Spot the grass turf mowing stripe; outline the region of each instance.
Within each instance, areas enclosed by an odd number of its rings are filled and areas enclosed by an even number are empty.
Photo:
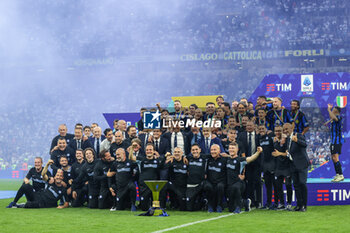
[[[212,218],[201,220],[189,223],[183,224],[178,226],[172,227],[157,231],[153,232],[154,233],[160,233],[169,231],[185,227],[201,223],[210,221],[215,220],[222,218],[224,218],[235,214],[231,213],[229,214],[228,214]]]

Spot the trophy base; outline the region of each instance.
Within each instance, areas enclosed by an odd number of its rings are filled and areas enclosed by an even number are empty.
[[[139,216],[151,216],[164,217],[169,216],[162,208],[158,207],[152,207],[145,213],[139,214]]]

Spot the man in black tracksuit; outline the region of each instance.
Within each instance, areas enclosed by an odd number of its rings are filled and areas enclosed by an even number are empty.
[[[94,181],[99,183],[98,209],[112,208],[113,204],[113,199],[110,191],[108,185],[108,179],[107,174],[109,170],[114,159],[108,150],[104,150],[100,152],[100,159],[97,163],[94,168]]]
[[[42,166],[43,162],[41,157],[36,157],[34,163],[34,167],[31,168],[26,176],[22,185],[17,192],[15,197],[13,201],[7,207],[7,208],[11,208],[15,206],[19,199],[24,195],[26,191],[24,190],[28,189],[32,189],[34,192],[38,192],[44,190],[46,185],[47,185],[47,182],[43,180],[42,172],[43,168]],[[46,173],[48,177],[51,177],[51,174],[48,170],[47,173]],[[30,185],[30,178],[32,181],[32,185]]]
[[[263,148],[263,152],[261,160],[262,164],[261,163],[262,168],[267,197],[267,202],[265,206],[262,208],[266,208],[273,209],[274,207],[272,203],[272,193],[273,187],[275,190],[275,194],[276,192],[275,176],[276,162],[276,158],[271,154],[274,150],[273,133],[267,134],[267,130],[266,125],[262,124],[258,126],[259,134],[259,145]]]
[[[58,140],[57,149],[52,152],[50,157],[54,162],[55,163],[51,165],[52,170],[56,170],[60,168],[60,157],[62,156],[66,156],[68,160],[68,164],[71,165],[75,162],[75,151],[71,148],[67,146],[67,143],[65,138],[59,138]]]
[[[173,208],[183,211],[186,209],[186,203],[185,199],[186,195],[187,177],[187,164],[184,163],[183,158],[183,150],[179,147],[174,147],[174,155],[168,155],[164,167],[169,168],[169,181],[162,190],[162,194],[165,195],[169,192],[171,204]],[[163,195],[163,201],[165,198]]]
[[[59,169],[54,177],[53,183],[47,185],[45,189],[35,193],[28,183],[25,189],[25,194],[27,198],[27,202],[22,205],[16,205],[17,207],[22,208],[44,208],[57,207],[58,199],[65,204],[58,206],[58,208],[66,208],[70,205],[67,201],[67,193],[62,183],[63,177],[63,171]],[[47,175],[47,170],[49,165],[54,164],[51,159],[46,165],[42,171],[43,180],[46,181],[50,178]]]
[[[108,185],[114,200],[114,204],[111,211],[118,210],[123,210],[127,207],[130,207],[130,201],[131,203],[131,210],[136,211],[135,203],[136,199],[136,187],[135,182],[139,173],[137,163],[126,158],[126,151],[122,148],[116,149],[116,160],[112,164],[110,170],[107,174],[108,178]],[[111,184],[113,180],[115,180],[115,184]]]
[[[81,169],[85,163],[83,151],[82,149],[77,149],[75,154],[76,158],[76,161],[72,164],[71,169],[71,179],[69,182],[71,186],[73,182],[79,175],[81,170]],[[77,207],[81,206],[85,202],[83,197],[86,195],[87,195],[88,190],[88,186],[84,184],[83,188],[80,189],[79,192],[80,197],[76,199],[73,198],[72,201],[71,206],[73,207]],[[81,202],[77,202],[77,200],[79,201]]]
[[[152,144],[147,144],[146,147],[146,157],[141,157],[137,158],[137,159],[139,163],[139,168],[140,172],[138,184],[139,185],[140,197],[140,206],[143,211],[144,211],[148,210],[151,206],[152,194],[151,190],[148,188],[144,181],[147,180],[155,180],[159,179],[159,172],[160,170],[163,166],[164,160],[162,160],[160,156],[157,160],[157,158],[155,158],[155,154],[154,145]]]
[[[214,209],[216,209],[216,212],[222,212],[222,203],[224,195],[226,180],[226,158],[220,156],[220,145],[214,144],[210,147],[211,156],[208,160],[207,165],[207,179],[204,186],[204,189],[208,198],[208,212],[214,212]]]
[[[199,210],[203,207],[203,202],[201,201],[202,195],[204,191],[204,183],[206,175],[206,164],[208,155],[201,154],[201,150],[198,144],[193,144],[191,147],[191,155],[187,156],[188,162],[188,170],[186,196],[186,209],[189,211]]]
[[[244,193],[246,186],[244,180],[245,176],[242,174],[244,169],[245,165],[256,160],[262,151],[262,147],[257,147],[257,152],[249,157],[238,157],[238,153],[239,147],[237,143],[231,143],[228,149],[230,157],[227,158],[226,168],[227,180],[227,192],[228,206],[229,212],[240,213],[242,200],[242,194]],[[246,202],[246,211],[250,211],[250,204],[251,202],[249,198]]]
[[[97,165],[97,160],[95,160],[95,156],[93,148],[87,148],[84,152],[85,157],[86,161],[80,170],[79,175],[76,179],[73,180],[72,187],[72,195],[74,200],[72,204],[73,207],[77,207],[83,205],[85,201],[84,195],[86,187],[87,185],[88,207],[91,208],[98,208],[99,183],[94,180],[94,170],[96,163]]]

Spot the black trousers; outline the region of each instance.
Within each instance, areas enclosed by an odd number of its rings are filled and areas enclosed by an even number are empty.
[[[98,198],[98,208],[100,209],[104,209],[111,208],[113,205],[113,200],[112,195],[109,189],[104,187],[100,189],[100,192]]]
[[[169,194],[171,205],[172,208],[181,210],[182,211],[186,210],[186,187],[183,187],[175,185],[174,183],[168,182],[162,190],[161,189],[160,195],[161,207],[165,209],[165,205],[167,193],[169,193]]]
[[[86,197],[88,196],[88,185],[85,185],[81,188],[74,191],[77,193],[77,197],[76,199],[72,199],[72,201],[71,206],[74,207],[79,207],[83,206],[83,204],[87,201]]]
[[[306,207],[307,206],[307,202],[308,196],[307,198],[308,193],[307,188],[307,184],[308,168],[304,168],[306,169],[297,170],[299,169],[292,169],[292,178],[296,196],[297,202],[297,206],[301,207],[304,206]]]
[[[261,203],[262,203],[261,194],[261,170],[259,165],[257,164],[250,164],[246,166],[246,179],[247,183],[246,192],[247,192],[246,196],[251,199],[252,203],[256,206],[258,206],[260,202]]]
[[[233,212],[236,208],[241,206],[242,200],[242,194],[244,193],[246,186],[245,182],[240,180],[240,181],[237,182],[233,184],[231,184],[227,186],[227,192],[228,206],[229,212]]]
[[[287,193],[287,203],[290,204],[292,203],[292,187],[291,178],[290,176],[286,177],[286,176],[281,175],[277,177],[275,177],[276,181],[276,188],[275,203],[277,204],[279,199],[280,204],[284,205],[285,204],[283,188],[283,184],[284,182],[286,187]]]
[[[274,173],[270,172],[271,171],[268,171],[264,172],[264,176],[263,174],[266,189],[267,199],[267,205],[270,205],[272,202],[272,193],[273,189],[276,190],[276,185]]]
[[[14,202],[17,203],[20,198],[24,195],[26,196],[28,202],[29,201],[34,200],[34,189],[32,185],[23,183],[17,192],[15,198],[14,197]]]
[[[136,198],[136,186],[134,182],[130,182],[124,187],[120,187],[119,189],[115,186],[113,185],[112,187],[114,190],[116,194],[115,201],[117,210],[124,210],[131,207],[131,204],[135,204]]]
[[[41,196],[41,191],[37,192],[35,192],[32,185],[23,183],[19,190],[18,191],[16,196],[19,195],[20,197],[24,195],[26,196],[27,200],[27,201],[24,206],[24,208],[42,208],[51,207],[44,204],[46,203],[42,201]]]
[[[196,211],[202,209],[204,202],[202,201],[203,197],[204,189],[204,182],[200,183],[202,184],[199,184],[195,187],[187,187],[186,192],[186,209],[189,211]]]
[[[208,199],[208,203],[212,208],[216,208],[218,206],[222,206],[224,195],[225,187],[225,183],[221,182],[217,183],[218,184],[213,184],[208,181],[206,181],[204,185],[204,189],[206,193]]]
[[[145,185],[140,184],[139,187],[140,203],[140,207],[142,211],[147,211],[152,205],[152,193],[150,189]]]

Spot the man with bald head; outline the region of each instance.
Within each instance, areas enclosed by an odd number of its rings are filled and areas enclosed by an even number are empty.
[[[59,138],[64,138],[66,140],[67,144],[74,138],[74,135],[69,133],[67,133],[67,126],[64,124],[60,124],[58,128],[59,135],[55,136],[52,141],[50,149],[50,154],[55,150],[59,149],[58,148],[57,143]]]
[[[122,131],[118,131],[116,132],[115,133],[115,141],[111,144],[110,148],[110,152],[113,157],[116,157],[116,150],[120,148],[123,148],[125,151],[130,146],[130,142],[129,144],[128,140],[124,140],[123,134]],[[128,157],[128,152],[127,155]]]
[[[110,169],[107,174],[108,180],[109,189],[112,195],[114,200],[114,204],[111,211],[119,210],[123,210],[130,206],[132,211],[136,211],[135,203],[136,199],[136,187],[135,182],[139,173],[139,170],[136,162],[130,161],[126,156],[126,151],[122,148],[118,148],[116,151],[116,160],[112,164]]]
[[[162,189],[163,198],[168,191],[170,195],[171,206],[176,209],[178,208],[183,211],[186,209],[186,204],[185,199],[186,195],[187,177],[187,164],[183,160],[183,150],[179,147],[175,147],[173,155],[167,153],[165,164],[164,166],[168,169],[169,173],[169,181],[164,188],[164,192]],[[165,198],[162,199],[165,200]]]
[[[128,134],[126,132],[127,128],[127,124],[125,120],[119,120],[117,124],[118,124],[118,131],[121,131],[124,139],[128,138]]]
[[[226,158],[220,156],[220,146],[216,144],[213,144],[210,149],[211,156],[208,160],[207,165],[207,180],[204,186],[204,189],[206,192],[208,200],[208,212],[214,212],[215,209],[218,213],[222,212],[222,202],[223,200],[226,181]]]

